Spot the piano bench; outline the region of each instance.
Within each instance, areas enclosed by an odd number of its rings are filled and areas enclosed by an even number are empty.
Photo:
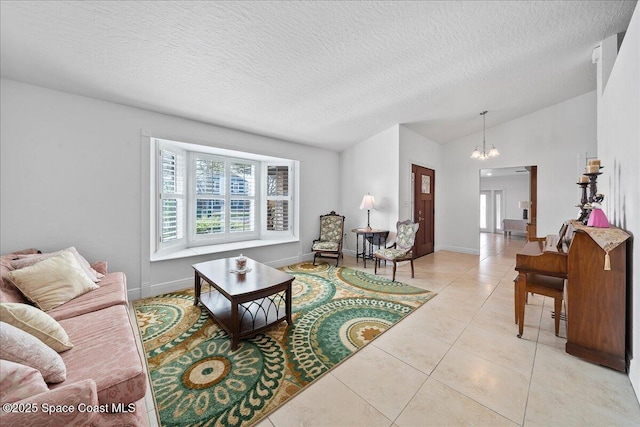
[[[559,325],[563,299],[565,279],[556,277],[533,273],[521,273],[514,279],[515,285],[515,300],[516,322],[519,327],[518,338],[522,337],[524,324],[524,316],[525,306],[527,302],[527,294],[530,293],[546,296],[554,299],[555,323],[555,335],[559,336]]]

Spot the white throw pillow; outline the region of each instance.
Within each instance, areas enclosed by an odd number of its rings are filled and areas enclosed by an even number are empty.
[[[71,253],[65,251],[58,255],[39,262],[31,266],[9,272],[7,277],[26,297],[44,311],[50,310],[70,300],[91,290],[97,289],[99,287],[89,279]]]
[[[71,349],[73,345],[70,341],[66,332],[58,322],[45,312],[37,308],[27,304],[17,303],[0,303],[0,320],[10,324],[34,336],[56,351],[61,352]]]

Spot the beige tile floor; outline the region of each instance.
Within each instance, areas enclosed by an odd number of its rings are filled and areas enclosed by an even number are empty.
[[[440,251],[415,260],[415,278],[411,280],[409,264],[398,266],[397,280],[439,293],[438,295],[346,361],[308,387],[261,422],[258,427],[315,426],[446,426],[469,425],[503,426],[640,426],[640,406],[627,375],[574,358],[564,351],[566,328],[561,321],[560,338],[553,335],[552,300],[539,296],[530,296],[526,312],[524,336],[521,340],[516,337],[517,327],[514,323],[513,290],[515,255],[525,242],[523,238],[513,237],[506,238],[499,234],[481,234],[481,256]],[[157,425],[153,401],[149,392],[147,402],[151,426]],[[362,262],[346,256],[343,265],[364,270]],[[391,278],[391,265],[377,271]],[[366,271],[374,273],[370,263]]]

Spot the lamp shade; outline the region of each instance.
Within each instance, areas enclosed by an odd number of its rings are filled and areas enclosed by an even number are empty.
[[[527,201],[520,201],[519,204],[519,208],[522,209],[528,209],[529,206],[529,202]]]
[[[368,194],[364,195],[360,207],[358,207],[362,210],[363,209],[371,210],[369,209],[375,209],[375,201],[374,196],[373,196],[368,193]]]

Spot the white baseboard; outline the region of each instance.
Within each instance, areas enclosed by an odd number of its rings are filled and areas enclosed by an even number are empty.
[[[474,255],[479,255],[479,250],[477,249],[461,247],[453,246],[442,246],[437,250],[443,250],[462,253]]]
[[[142,298],[141,295],[141,288],[137,287],[139,288],[127,289],[127,301],[131,302]]]
[[[128,289],[129,301],[151,297],[166,293],[178,291],[193,287],[194,283],[193,276],[188,278],[180,279],[172,281],[155,284],[149,284],[140,288]]]
[[[156,296],[161,294],[184,290],[194,286],[194,279],[192,275],[190,277],[171,281],[152,284],[146,283],[141,287],[128,289],[127,293],[129,301],[134,301],[140,299]],[[311,254],[300,254],[297,256],[273,261],[265,262],[264,264],[274,268],[277,268],[311,260],[314,256]]]

